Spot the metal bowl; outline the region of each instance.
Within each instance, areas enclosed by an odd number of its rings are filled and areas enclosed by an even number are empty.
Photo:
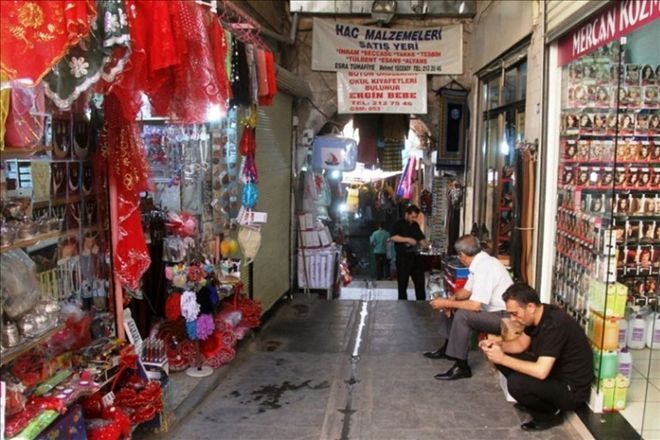
[[[22,240],[26,239],[30,239],[36,235],[38,229],[38,225],[34,222],[30,221],[26,221],[21,223],[17,230],[17,237]]]

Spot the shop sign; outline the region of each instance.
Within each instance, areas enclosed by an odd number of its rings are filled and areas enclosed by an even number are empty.
[[[324,71],[362,71],[400,73],[445,74],[451,75],[462,74],[462,50],[463,44],[461,24],[413,29],[371,27],[340,23],[314,18],[313,25],[312,70]]]
[[[426,76],[421,74],[386,74],[373,72],[353,71],[343,72],[339,71],[337,75],[338,107],[338,113],[395,113],[418,114],[427,113],[427,83]]]
[[[624,0],[615,2],[609,7],[567,35],[561,38],[559,44],[559,65],[562,66],[577,58],[581,57],[606,44],[627,34],[640,27],[660,18],[660,0]]]

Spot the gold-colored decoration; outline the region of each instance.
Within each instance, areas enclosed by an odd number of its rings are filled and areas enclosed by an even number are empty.
[[[30,27],[36,29],[42,25],[44,21],[44,16],[42,8],[34,2],[27,2],[20,7],[18,13],[18,17],[20,24],[24,27]]]

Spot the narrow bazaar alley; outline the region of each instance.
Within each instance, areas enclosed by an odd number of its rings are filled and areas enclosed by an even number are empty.
[[[506,400],[493,369],[478,350],[470,352],[473,378],[442,383],[432,377],[452,366],[449,360],[431,360],[423,357],[422,352],[443,342],[437,335],[435,314],[425,302],[405,301],[327,301],[301,296],[278,309],[274,316],[257,335],[246,341],[235,362],[229,365],[226,379],[166,437],[174,440],[203,439],[457,439],[576,439],[583,438],[568,419],[563,425],[541,433],[525,433],[518,425],[529,416],[516,410]],[[362,315],[365,322],[359,337]]]

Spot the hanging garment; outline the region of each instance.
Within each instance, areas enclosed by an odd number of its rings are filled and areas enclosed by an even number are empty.
[[[246,54],[248,63],[250,84],[250,98],[252,102],[257,103],[258,101],[258,80],[256,60],[256,49],[254,45],[250,44],[246,44]]]
[[[121,111],[121,106],[115,94],[109,94],[104,101],[106,126],[105,127],[104,151],[108,166],[109,172],[113,174],[117,189],[118,242],[114,255],[114,268],[117,276],[122,284],[133,290],[137,289],[139,280],[150,265],[150,259],[143,232],[139,207],[139,193],[149,189],[149,173],[142,142],[137,124],[123,119]]]
[[[91,26],[91,33],[68,51],[67,53],[44,79],[46,95],[61,109],[68,109],[79,96],[102,78],[111,83],[123,68],[128,58],[130,47],[130,38],[127,15],[124,9],[124,0],[97,1],[96,6],[98,14]]]
[[[276,70],[274,58],[273,53],[267,50],[265,54],[266,60],[266,69],[268,85],[268,94],[259,97],[259,105],[266,106],[271,106],[274,98],[277,92],[276,74]]]
[[[9,108],[10,96],[11,88],[5,88],[0,90],[0,151],[4,150],[5,144],[5,134],[6,120],[8,116],[9,112]],[[0,83],[4,82],[7,78],[4,73],[0,72]]]
[[[90,24],[97,14],[93,0],[84,0],[72,2],[63,0],[21,1],[3,1],[0,10],[0,61],[1,69],[10,79],[25,81],[34,85],[38,84],[54,65],[60,61],[70,47],[75,45],[90,32]]]
[[[354,187],[348,187],[347,190],[346,207],[346,211],[350,213],[354,213],[358,212],[359,206],[359,189]]]
[[[353,123],[354,127],[359,130],[358,158],[357,161],[363,163],[368,166],[377,165],[377,145],[381,115],[363,114],[358,114],[354,116]]]
[[[233,97],[231,104],[236,105],[248,106],[252,104],[250,97],[250,84],[249,69],[245,45],[244,43],[234,38],[233,41],[233,49],[231,85]]]
[[[266,59],[266,50],[257,47],[256,52],[256,62],[258,82],[258,103],[265,97],[269,95],[269,90],[268,71]]]
[[[402,148],[403,144],[400,142],[392,142],[390,143],[386,142],[383,150],[383,154],[382,167],[383,171],[393,172],[397,172],[402,170],[403,166],[402,155]]]
[[[17,82],[12,82],[12,86],[10,92],[10,102],[8,115],[6,121],[6,130],[4,138],[5,142],[8,147],[21,148],[31,148],[38,144],[43,136],[44,130],[45,98],[43,85],[39,85],[35,87],[29,88]]]

